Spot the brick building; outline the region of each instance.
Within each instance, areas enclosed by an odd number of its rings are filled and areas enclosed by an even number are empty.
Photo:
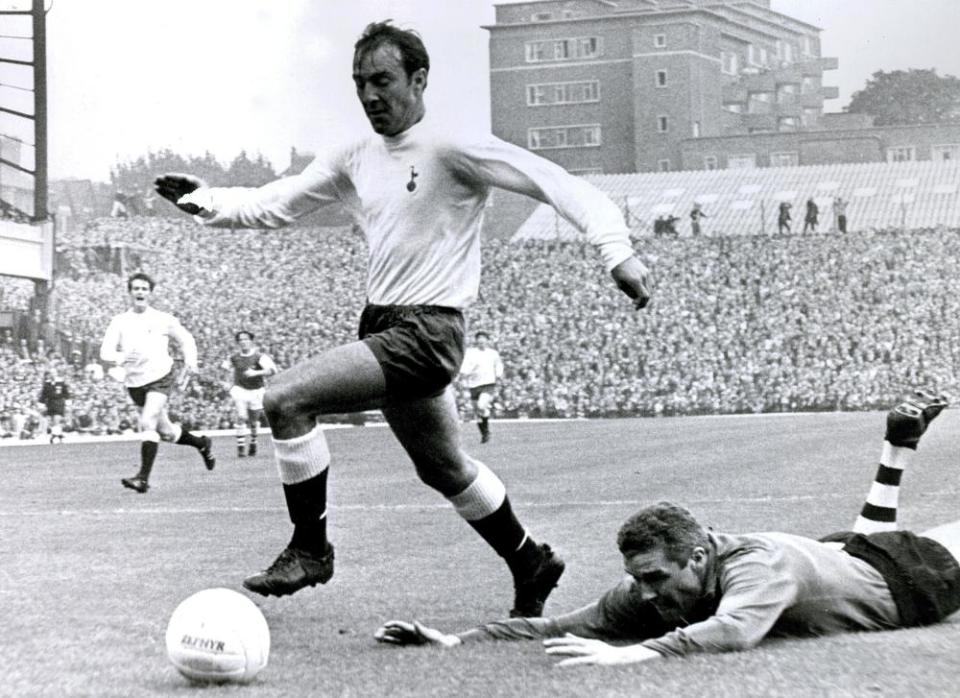
[[[874,127],[868,116],[824,113],[824,101],[838,97],[838,88],[823,85],[824,72],[838,67],[837,59],[820,56],[820,28],[771,10],[769,0],[537,0],[496,6],[496,23],[489,26],[492,131],[503,139],[533,150],[576,173],[613,173],[799,165],[960,158],[960,126]]]

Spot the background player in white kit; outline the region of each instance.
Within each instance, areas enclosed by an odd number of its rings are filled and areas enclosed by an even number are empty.
[[[485,332],[481,331],[475,333],[475,346],[467,348],[460,371],[461,379],[470,392],[470,396],[481,437],[481,443],[486,443],[491,439],[489,422],[495,397],[496,383],[503,376],[504,368],[499,352],[489,345],[490,336]]]
[[[139,272],[128,277],[127,287],[132,303],[131,309],[115,316],[107,328],[100,350],[101,359],[123,369],[124,381],[131,399],[140,409],[141,459],[140,470],[135,476],[120,480],[125,487],[144,494],[149,488],[149,478],[161,440],[194,447],[199,451],[208,470],[212,470],[215,465],[209,437],[199,437],[171,422],[166,409],[168,397],[175,385],[174,362],[169,352],[169,340],[173,338],[183,353],[185,372],[180,382],[182,387],[190,375],[198,371],[196,344],[194,338],[173,315],[153,308],[148,303],[155,286],[153,279],[147,274]]]
[[[240,330],[234,335],[240,351],[232,355],[222,364],[223,368],[231,371],[233,383],[229,389],[229,393],[235,404],[239,421],[236,430],[237,457],[257,455],[257,442],[259,422],[263,414],[263,398],[265,391],[265,378],[277,374],[277,367],[270,356],[259,351],[254,344],[255,337],[250,331]]]
[[[429,57],[418,35],[383,22],[369,25],[354,47],[353,77],[357,95],[375,134],[315,160],[303,173],[256,188],[211,188],[194,176],[171,173],[156,179],[157,193],[213,227],[281,227],[329,203],[340,202],[353,214],[368,242],[367,304],[360,318],[359,341],[330,348],[278,374],[268,385],[264,403],[293,530],[291,541],[267,569],[244,580],[244,587],[261,594],[281,596],[331,579],[335,553],[327,538],[327,478],[330,455],[318,415],[381,408],[392,430],[409,455],[421,480],[447,498],[459,515],[504,559],[514,581],[513,615],[538,617],[565,564],[548,545],[537,543],[518,520],[502,482],[488,466],[464,453],[460,439],[460,420],[451,383],[463,362],[464,308],[477,299],[480,277],[480,230],[483,211],[493,186],[521,193],[549,203],[592,241],[617,285],[642,309],[649,300],[647,269],[634,255],[622,213],[601,191],[550,162],[486,134],[463,135],[427,118],[423,95],[428,83]]]

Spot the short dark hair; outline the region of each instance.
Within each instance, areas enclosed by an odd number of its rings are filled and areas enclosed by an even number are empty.
[[[662,501],[639,510],[626,520],[618,532],[617,543],[621,553],[626,557],[639,553],[645,553],[657,548],[662,548],[667,559],[685,567],[695,547],[707,547],[709,540],[705,530],[687,509],[669,502]]]
[[[490,336],[488,332],[482,330],[475,332],[475,339],[479,339],[480,337],[484,337],[490,340]]]
[[[151,292],[155,289],[155,281],[151,276],[144,272],[136,272],[128,277],[127,284],[128,292],[132,290],[132,283],[137,280],[147,281]]]
[[[245,329],[241,329],[234,334],[235,341],[239,342],[241,338],[245,335],[251,340],[255,340],[255,335],[250,331]]]
[[[387,44],[395,46],[400,54],[401,60],[408,78],[415,72],[421,68],[429,72],[429,57],[425,47],[418,33],[412,30],[402,30],[392,24],[390,19],[368,24],[355,45],[354,57],[355,61],[364,55],[375,50],[381,46]]]

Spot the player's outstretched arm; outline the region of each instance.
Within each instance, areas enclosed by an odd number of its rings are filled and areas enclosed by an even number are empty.
[[[611,275],[620,289],[633,300],[635,308],[641,309],[647,306],[651,298],[649,272],[644,264],[636,257],[628,257],[611,270]]]
[[[180,198],[194,191],[199,188],[207,186],[204,180],[189,174],[177,173],[167,173],[157,177],[154,183],[156,192],[164,198],[170,201],[184,212],[193,215],[199,214],[201,210],[197,205],[191,203],[179,204]]]
[[[562,667],[581,665],[592,665],[611,666],[637,663],[663,657],[661,654],[642,645],[615,646],[601,640],[584,638],[568,633],[562,637],[550,638],[543,641],[547,654],[566,657],[556,665]]]
[[[438,630],[423,625],[417,621],[409,622],[393,620],[386,623],[374,633],[374,638],[379,642],[404,646],[417,645],[434,645],[447,648],[459,646],[462,642],[456,635],[446,634]]]

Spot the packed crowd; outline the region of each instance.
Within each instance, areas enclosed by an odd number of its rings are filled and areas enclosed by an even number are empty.
[[[923,382],[957,395],[960,339],[960,232],[953,230],[863,232],[841,237],[639,237],[636,244],[655,274],[654,300],[648,309],[636,313],[604,272],[593,248],[578,242],[485,242],[481,300],[467,311],[469,334],[482,328],[491,334],[507,368],[498,395],[498,415],[518,417],[579,417],[872,409],[884,408],[908,386]],[[206,231],[185,218],[101,219],[85,230],[59,240],[70,273],[58,280],[53,310],[58,328],[97,344],[110,317],[126,307],[125,277],[88,256],[91,245],[121,245],[137,251],[137,263],[159,281],[154,304],[176,314],[197,339],[201,354],[202,376],[171,403],[171,409],[193,428],[229,428],[235,417],[226,392],[229,376],[219,366],[234,349],[232,333],[240,327],[252,329],[260,345],[282,367],[353,338],[364,297],[365,249],[361,233],[347,228],[294,228],[282,231]],[[79,364],[68,374],[75,400],[106,431],[131,414],[123,389]],[[0,397],[7,412],[13,404],[34,410],[45,362],[60,359],[38,356],[34,348],[30,362],[4,348]]]

